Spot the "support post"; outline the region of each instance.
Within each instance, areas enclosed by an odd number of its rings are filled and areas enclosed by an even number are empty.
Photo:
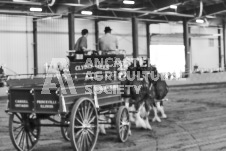
[[[68,28],[69,42],[69,50],[74,50],[75,37],[73,36],[75,35],[74,28],[74,13],[69,13],[68,16]]]
[[[219,68],[223,67],[222,66],[222,59],[221,46],[221,30],[222,29],[218,28],[218,36],[219,34],[218,39],[218,44],[219,58]]]
[[[96,49],[98,52],[99,48],[99,27],[98,22],[100,21],[96,20],[95,21],[95,39]]]
[[[33,20],[33,50],[34,64],[34,69],[33,67],[34,71],[34,75],[37,75],[38,73],[38,61],[37,46],[37,20],[35,17]]]
[[[150,23],[147,22],[146,25],[146,31],[147,45],[147,58],[150,58],[150,33],[149,26],[150,28]]]
[[[138,56],[138,22],[136,17],[132,17],[132,36],[133,50],[133,58],[137,58]]]
[[[225,20],[223,20],[222,24],[223,30],[222,28],[223,32],[222,30],[223,34],[223,47],[224,61],[224,70],[226,70],[226,31],[225,24]]]
[[[191,67],[189,66],[191,66],[190,63],[190,56],[191,58],[190,54],[191,56],[190,51],[190,41],[189,37],[190,29],[188,26],[188,22],[187,19],[183,19],[183,36],[185,51],[185,77],[189,77]]]

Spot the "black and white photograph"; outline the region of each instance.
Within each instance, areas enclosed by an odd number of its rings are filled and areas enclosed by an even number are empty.
[[[226,151],[226,0],[0,0],[0,151]]]

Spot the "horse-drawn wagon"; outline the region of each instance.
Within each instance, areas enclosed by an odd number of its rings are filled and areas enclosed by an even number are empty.
[[[9,115],[9,131],[11,140],[15,148],[20,151],[31,151],[37,143],[41,132],[41,127],[48,126],[57,126],[61,128],[62,135],[67,140],[71,142],[74,151],[82,151],[93,150],[97,141],[99,130],[98,128],[99,124],[106,124],[107,122],[98,120],[99,116],[104,114],[116,114],[116,115],[110,124],[115,125],[117,134],[119,141],[124,142],[127,140],[130,128],[129,117],[129,113],[127,109],[124,105],[124,101],[121,98],[120,89],[120,82],[117,77],[117,66],[113,65],[118,58],[120,60],[124,57],[121,55],[85,55],[82,59],[76,60],[70,58],[70,64],[69,69],[70,73],[53,75],[39,75],[26,78],[12,78],[7,81],[9,86],[8,95],[8,102],[6,111]],[[42,120],[50,120],[54,124],[42,123]],[[53,118],[56,114],[60,116],[60,121]],[[100,64],[96,66],[95,60],[99,60]],[[88,65],[86,60],[90,60]]]

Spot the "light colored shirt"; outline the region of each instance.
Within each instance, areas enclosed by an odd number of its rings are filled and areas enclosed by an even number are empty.
[[[99,49],[103,51],[115,50],[118,49],[118,41],[116,37],[116,36],[111,35],[110,33],[106,33],[104,36],[99,39]]]

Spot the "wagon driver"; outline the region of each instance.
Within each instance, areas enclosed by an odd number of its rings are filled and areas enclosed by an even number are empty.
[[[118,48],[118,41],[116,37],[117,36],[115,36],[111,34],[112,29],[108,26],[106,26],[104,31],[105,33],[105,35],[99,39],[99,48],[101,52],[102,50],[102,54],[104,54],[113,53],[113,55]]]
[[[87,29],[83,29],[81,32],[81,36],[82,35],[77,41],[74,47],[74,48],[77,54],[78,53],[84,54],[84,51],[87,51],[87,42],[88,30]]]

